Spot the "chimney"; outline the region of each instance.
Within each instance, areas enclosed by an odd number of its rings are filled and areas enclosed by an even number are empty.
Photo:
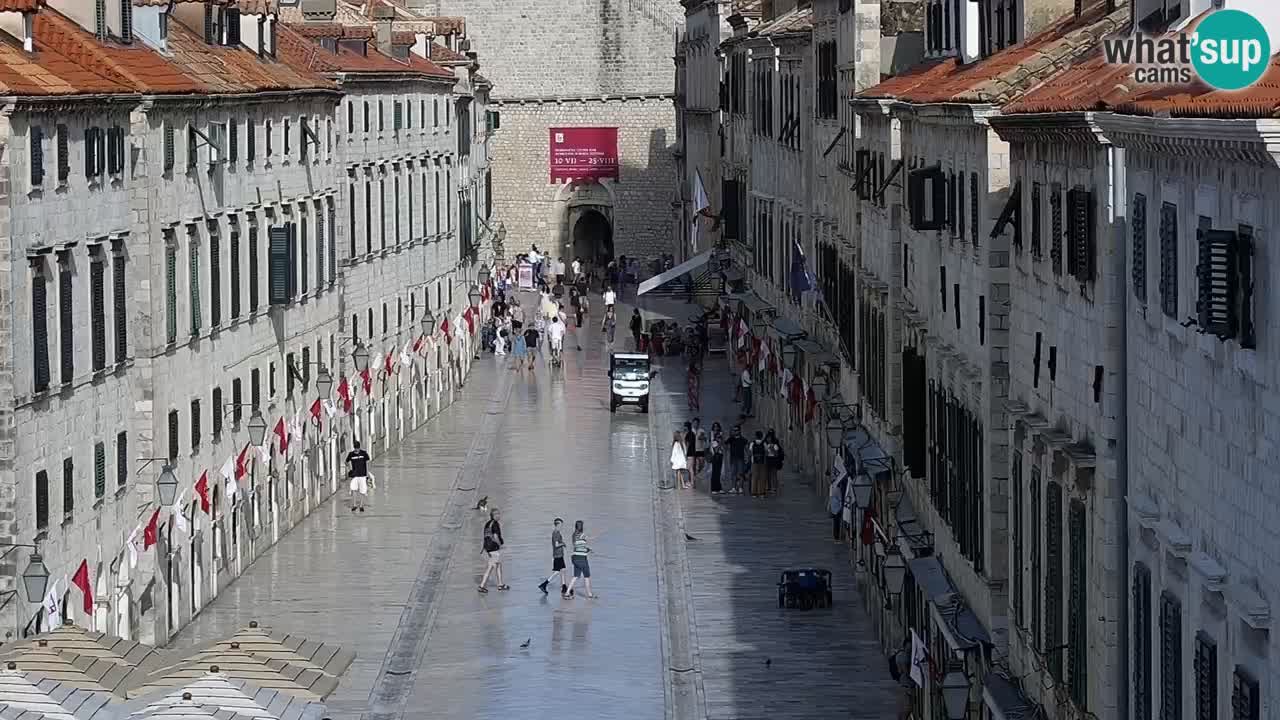
[[[393,55],[392,44],[392,21],[389,19],[379,19],[375,21],[375,45],[378,51],[383,54],[389,56]]]
[[[1021,4],[1021,21],[1019,31],[1018,41],[1022,42],[1044,30],[1065,16],[1072,14],[1079,15],[1084,4],[1078,0],[1023,0]]]
[[[336,16],[336,0],[301,0],[300,7],[304,19],[309,22],[332,22]]]

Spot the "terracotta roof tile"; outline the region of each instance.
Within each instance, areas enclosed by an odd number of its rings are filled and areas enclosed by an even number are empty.
[[[172,61],[188,75],[199,81],[211,93],[234,93],[282,90],[329,89],[336,86],[313,71],[295,67],[288,63],[262,59],[246,49],[212,46],[204,42],[204,38],[177,22],[171,21],[169,25],[168,45]]]
[[[48,51],[59,54],[81,68],[93,68],[95,74],[136,91],[167,94],[185,94],[205,91],[204,86],[186,75],[173,64],[140,42],[126,45],[98,42],[93,36],[59,13],[47,9],[35,15],[34,28],[37,52]]]
[[[376,48],[369,46],[365,56],[340,46],[336,53],[322,48],[299,32],[298,26],[283,23],[278,30],[278,41],[281,58],[290,64],[317,73],[393,73],[398,74],[415,73],[431,78],[451,81],[454,73],[410,52],[408,60],[399,60],[380,53]]]
[[[953,102],[1003,104],[1010,102],[1049,79],[1065,67],[1094,51],[1103,37],[1119,30],[1128,22],[1129,12],[1126,5],[1107,15],[1104,2],[1096,0],[1077,18],[1072,12],[1023,42],[975,62],[963,66],[953,58],[927,62],[859,94],[862,98],[896,98],[906,102],[921,104]]]
[[[35,12],[45,5],[44,0],[0,0],[0,12]]]
[[[804,33],[811,32],[813,28],[813,9],[811,4],[803,7],[793,9],[774,19],[761,25],[757,29],[760,35],[775,36],[793,33]]]
[[[745,18],[759,18],[761,15],[762,0],[733,0],[732,7],[733,13],[740,15]]]
[[[429,51],[431,61],[439,63],[468,62],[468,58],[464,55],[448,48],[446,46],[432,42]]]
[[[394,30],[392,34],[392,45],[407,45],[411,46],[416,44],[418,36],[417,32],[410,30]]]
[[[242,12],[248,14],[270,14],[279,12],[278,0],[207,0],[213,4],[238,8]],[[168,7],[169,0],[132,0],[134,6]],[[174,2],[203,2],[206,0],[174,0]]]
[[[35,41],[37,53],[29,54],[9,43],[0,43],[0,91],[14,95],[47,96],[63,96],[81,94],[130,94],[136,92],[126,79],[95,63],[83,64],[58,51],[58,47],[74,47],[74,41],[49,43],[48,16],[60,17],[55,11],[44,10],[37,17]]]

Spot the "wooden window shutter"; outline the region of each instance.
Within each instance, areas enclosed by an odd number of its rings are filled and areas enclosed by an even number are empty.
[[[69,143],[69,133],[67,125],[56,125],[57,163],[58,180],[60,184],[66,183],[69,178],[70,170]]]
[[[204,6],[203,31],[204,41],[208,44],[213,44],[217,41],[214,12],[214,8],[212,3],[206,3]]]
[[[1159,293],[1160,291],[1162,312],[1169,317],[1176,318],[1178,311],[1178,227],[1177,206],[1171,203],[1162,203],[1159,229],[1161,261]]]
[[[106,460],[105,443],[99,442],[94,445],[94,497],[101,500],[105,495],[106,485]]]
[[[299,291],[304,294],[308,291],[309,285],[309,223],[306,213],[300,213],[298,226],[300,235],[296,242],[299,259]]]
[[[1196,634],[1193,662],[1193,676],[1195,696],[1195,720],[1217,720],[1217,645],[1210,636],[1202,631]]]
[[[1237,233],[1237,242],[1235,255],[1236,267],[1236,291],[1238,304],[1232,303],[1237,308],[1238,330],[1238,337],[1241,348],[1252,349],[1256,347],[1253,292],[1254,280],[1254,265],[1253,261],[1254,245],[1254,231],[1251,226],[1239,225]]]
[[[238,46],[241,41],[241,35],[240,12],[238,8],[233,7],[223,8],[224,18],[224,31],[225,45],[233,47]]]
[[[1143,564],[1139,563],[1134,566],[1132,586],[1132,643],[1133,691],[1132,703],[1134,720],[1152,720],[1152,682],[1151,583],[1150,570]]]
[[[193,171],[197,168],[199,160],[199,140],[196,128],[194,124],[188,124],[187,133],[187,167],[188,171]]]
[[[209,234],[210,293],[210,309],[211,325],[217,327],[221,325],[222,315],[221,292],[221,254],[220,231],[216,220],[210,220],[208,224]]]
[[[74,476],[74,462],[72,458],[64,458],[62,467],[63,493],[63,514],[69,516],[74,512],[75,489]]]
[[[1075,199],[1071,214],[1071,231],[1074,236],[1073,250],[1075,271],[1073,275],[1080,283],[1092,282],[1095,278],[1096,268],[1096,209],[1094,192],[1080,188],[1071,191]]]
[[[287,290],[288,298],[291,300],[297,296],[299,288],[299,257],[298,224],[289,222],[286,226],[288,239]]]
[[[1233,675],[1232,698],[1231,704],[1232,710],[1232,720],[1261,720],[1261,695],[1259,683],[1242,668],[1237,667]]]
[[[128,329],[129,319],[127,313],[127,292],[126,259],[122,251],[113,255],[112,262],[113,297],[113,310],[115,330],[114,344],[115,358],[116,363],[124,362],[128,357]]]
[[[129,474],[129,464],[130,460],[128,448],[128,439],[127,432],[121,432],[117,433],[116,444],[116,462],[117,487],[119,488],[127,485]]]
[[[1135,193],[1130,211],[1131,233],[1131,273],[1134,295],[1140,302],[1145,303],[1147,299],[1146,274],[1147,199],[1143,193]]]
[[[1181,653],[1182,626],[1180,600],[1166,592],[1161,595],[1160,623],[1161,645],[1160,653],[1161,675],[1160,702],[1160,720],[1182,720],[1182,685],[1181,674],[1182,670]]]
[[[393,105],[393,129],[398,132],[403,128],[404,119],[403,116],[403,104],[399,101],[395,101]]]
[[[1015,447],[1012,456],[1010,480],[1011,486],[1012,534],[1013,556],[1011,566],[1011,592],[1012,618],[1015,629],[1024,627],[1024,525],[1023,521],[1024,487],[1023,458],[1020,448]]]
[[[956,222],[951,234],[958,236],[962,242],[966,235],[968,226],[966,220],[965,178],[965,174],[962,172],[952,176],[952,180],[956,201]],[[883,161],[883,154],[880,159]]]
[[[251,162],[255,159],[256,149],[256,133],[257,127],[253,120],[251,119],[246,121],[245,135],[246,147],[246,160]]]
[[[981,204],[981,198],[978,174],[974,172],[970,174],[970,230],[972,242],[976,248],[980,245]],[[1016,239],[1020,239],[1020,236],[1015,236]]]
[[[248,258],[248,305],[250,313],[256,311],[259,305],[259,294],[260,290],[259,275],[259,229],[256,223],[248,226],[248,246],[247,250]]]
[[[166,301],[166,342],[171,343],[176,342],[177,330],[177,273],[176,264],[177,249],[172,242],[168,242],[165,249]]]
[[[227,127],[228,134],[227,141],[227,160],[232,163],[239,161],[239,124],[232,120]]]
[[[97,145],[96,140],[96,136],[97,128],[86,128],[84,132],[85,177],[91,179],[97,176],[96,168],[97,164],[95,157]]]
[[[1031,513],[1029,526],[1030,530],[1030,566],[1029,583],[1031,590],[1031,644],[1037,649],[1042,647],[1041,642],[1043,622],[1043,590],[1041,568],[1042,541],[1041,536],[1043,507],[1041,503],[1041,472],[1039,467],[1033,465],[1031,469],[1028,507]]]
[[[1087,579],[1087,551],[1085,506],[1079,501],[1072,501],[1069,506],[1068,525],[1069,548],[1070,556],[1069,560],[1068,615],[1068,663],[1070,696],[1077,707],[1083,709],[1087,707],[1088,675],[1088,653],[1087,628],[1090,622],[1086,587]]]
[[[945,174],[947,186],[946,197],[946,226],[952,236],[957,235],[958,198],[956,190],[957,186],[956,177],[955,173]]]
[[[330,284],[336,281],[337,268],[336,255],[336,206],[333,198],[331,197],[326,200],[326,206],[329,232],[328,237],[328,277]],[[425,194],[425,180],[423,184]]]
[[[46,280],[43,274],[33,273],[31,277],[32,289],[32,326],[33,348],[33,391],[39,393],[48,390],[51,378],[48,341],[47,294]]]
[[[101,258],[95,257],[90,261],[90,278],[91,358],[93,371],[99,371],[104,369],[106,365],[106,329],[105,264]]]
[[[30,175],[31,187],[36,188],[42,186],[44,177],[43,128],[39,126],[34,125],[29,128],[30,150]]]
[[[60,260],[59,277],[59,318],[61,370],[60,381],[65,384],[72,382],[74,375],[74,359],[73,276],[68,257]]]
[[[1050,212],[1051,216],[1050,241],[1050,264],[1054,275],[1061,275],[1063,271],[1063,211],[1062,186],[1054,182],[1050,188]],[[1068,263],[1072,262],[1069,256]],[[1072,270],[1068,269],[1069,275]]]
[[[231,411],[233,424],[233,428],[238,430],[242,419],[243,412],[241,407],[244,403],[243,399],[242,382],[240,378],[235,378],[232,382],[232,394],[231,399],[232,407]]]
[[[36,473],[35,486],[36,524],[37,529],[44,529],[48,527],[49,519],[49,483],[47,471],[41,470]]]
[[[326,231],[326,219],[323,205],[323,201],[317,200],[315,204],[315,226],[316,234],[315,247],[316,281],[317,289],[323,284],[325,261],[324,257],[326,245],[325,235]]]
[[[1196,308],[1200,329],[1222,339],[1235,338],[1238,329],[1237,278],[1236,258],[1237,236],[1235,232],[1209,229],[1197,231],[1199,259],[1196,269],[1198,288]]]
[[[175,161],[175,128],[166,122],[163,127],[163,172],[168,173],[174,169]]]
[[[287,226],[277,226],[269,228],[269,247],[268,251],[269,265],[268,271],[269,275],[269,305],[284,305],[289,303],[290,275],[290,262],[292,255],[290,248],[290,234]]]
[[[1033,182],[1031,198],[1031,236],[1030,241],[1032,258],[1039,260],[1042,255],[1042,184]]]
[[[202,323],[200,301],[201,297],[199,275],[199,242],[195,231],[191,230],[188,235],[189,287],[190,336],[199,336]]]
[[[251,406],[257,409],[260,403],[261,397],[261,370],[256,368],[251,371],[250,396],[250,402]]]
[[[223,396],[221,387],[216,387],[212,390],[211,399],[211,426],[212,434],[215,440],[220,437],[223,427]]]
[[[229,236],[230,265],[229,263],[230,276],[229,280],[230,316],[233,321],[241,316],[241,239],[240,232],[237,226],[233,225]]]
[[[1063,614],[1063,551],[1062,524],[1062,486],[1054,480],[1046,484],[1045,513],[1045,616],[1044,649],[1057,648],[1063,644],[1062,622]],[[1060,683],[1063,678],[1063,652],[1059,649],[1049,654],[1046,660],[1051,676]]]
[[[191,448],[194,452],[200,446],[201,438],[201,408],[199,399],[193,399],[190,404],[191,415],[190,426],[190,434]]]
[[[1043,333],[1037,332],[1035,336],[1035,346],[1033,360],[1033,387],[1038,388],[1039,384],[1042,352]]]

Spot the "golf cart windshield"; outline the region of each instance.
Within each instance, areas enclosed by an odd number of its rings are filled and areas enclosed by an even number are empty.
[[[645,358],[635,358],[615,357],[613,361],[613,377],[618,380],[647,380],[649,373],[649,361]]]

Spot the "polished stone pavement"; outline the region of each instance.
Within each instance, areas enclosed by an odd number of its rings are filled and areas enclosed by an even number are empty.
[[[368,513],[355,515],[341,496],[315,511],[230,586],[175,639],[173,646],[189,646],[230,633],[250,621],[353,649],[358,657],[328,705],[333,718],[493,718],[529,720],[564,717],[623,718],[890,717],[892,683],[846,577],[836,611],[795,616],[771,608],[777,573],[784,567],[842,562],[827,537],[821,505],[800,498],[754,507],[656,489],[655,476],[665,462],[672,424],[683,418],[683,374],[673,362],[655,389],[654,415],[608,411],[607,349],[595,328],[585,331],[580,353],[570,332],[564,368],[554,373],[541,364],[532,377],[488,356],[476,365],[460,400],[372,465],[378,480]],[[534,587],[550,571],[550,527],[555,517],[586,521],[599,600],[546,598]],[[472,508],[482,495],[504,512],[506,592],[475,592],[484,563],[480,548],[482,517]],[[687,627],[694,644],[690,668],[672,650],[670,627]],[[698,687],[693,712],[674,700],[668,683],[674,676]],[[677,522],[700,540],[678,547],[667,541]],[[766,654],[774,659],[771,673],[761,663]],[[661,591],[679,602],[658,602]]]

